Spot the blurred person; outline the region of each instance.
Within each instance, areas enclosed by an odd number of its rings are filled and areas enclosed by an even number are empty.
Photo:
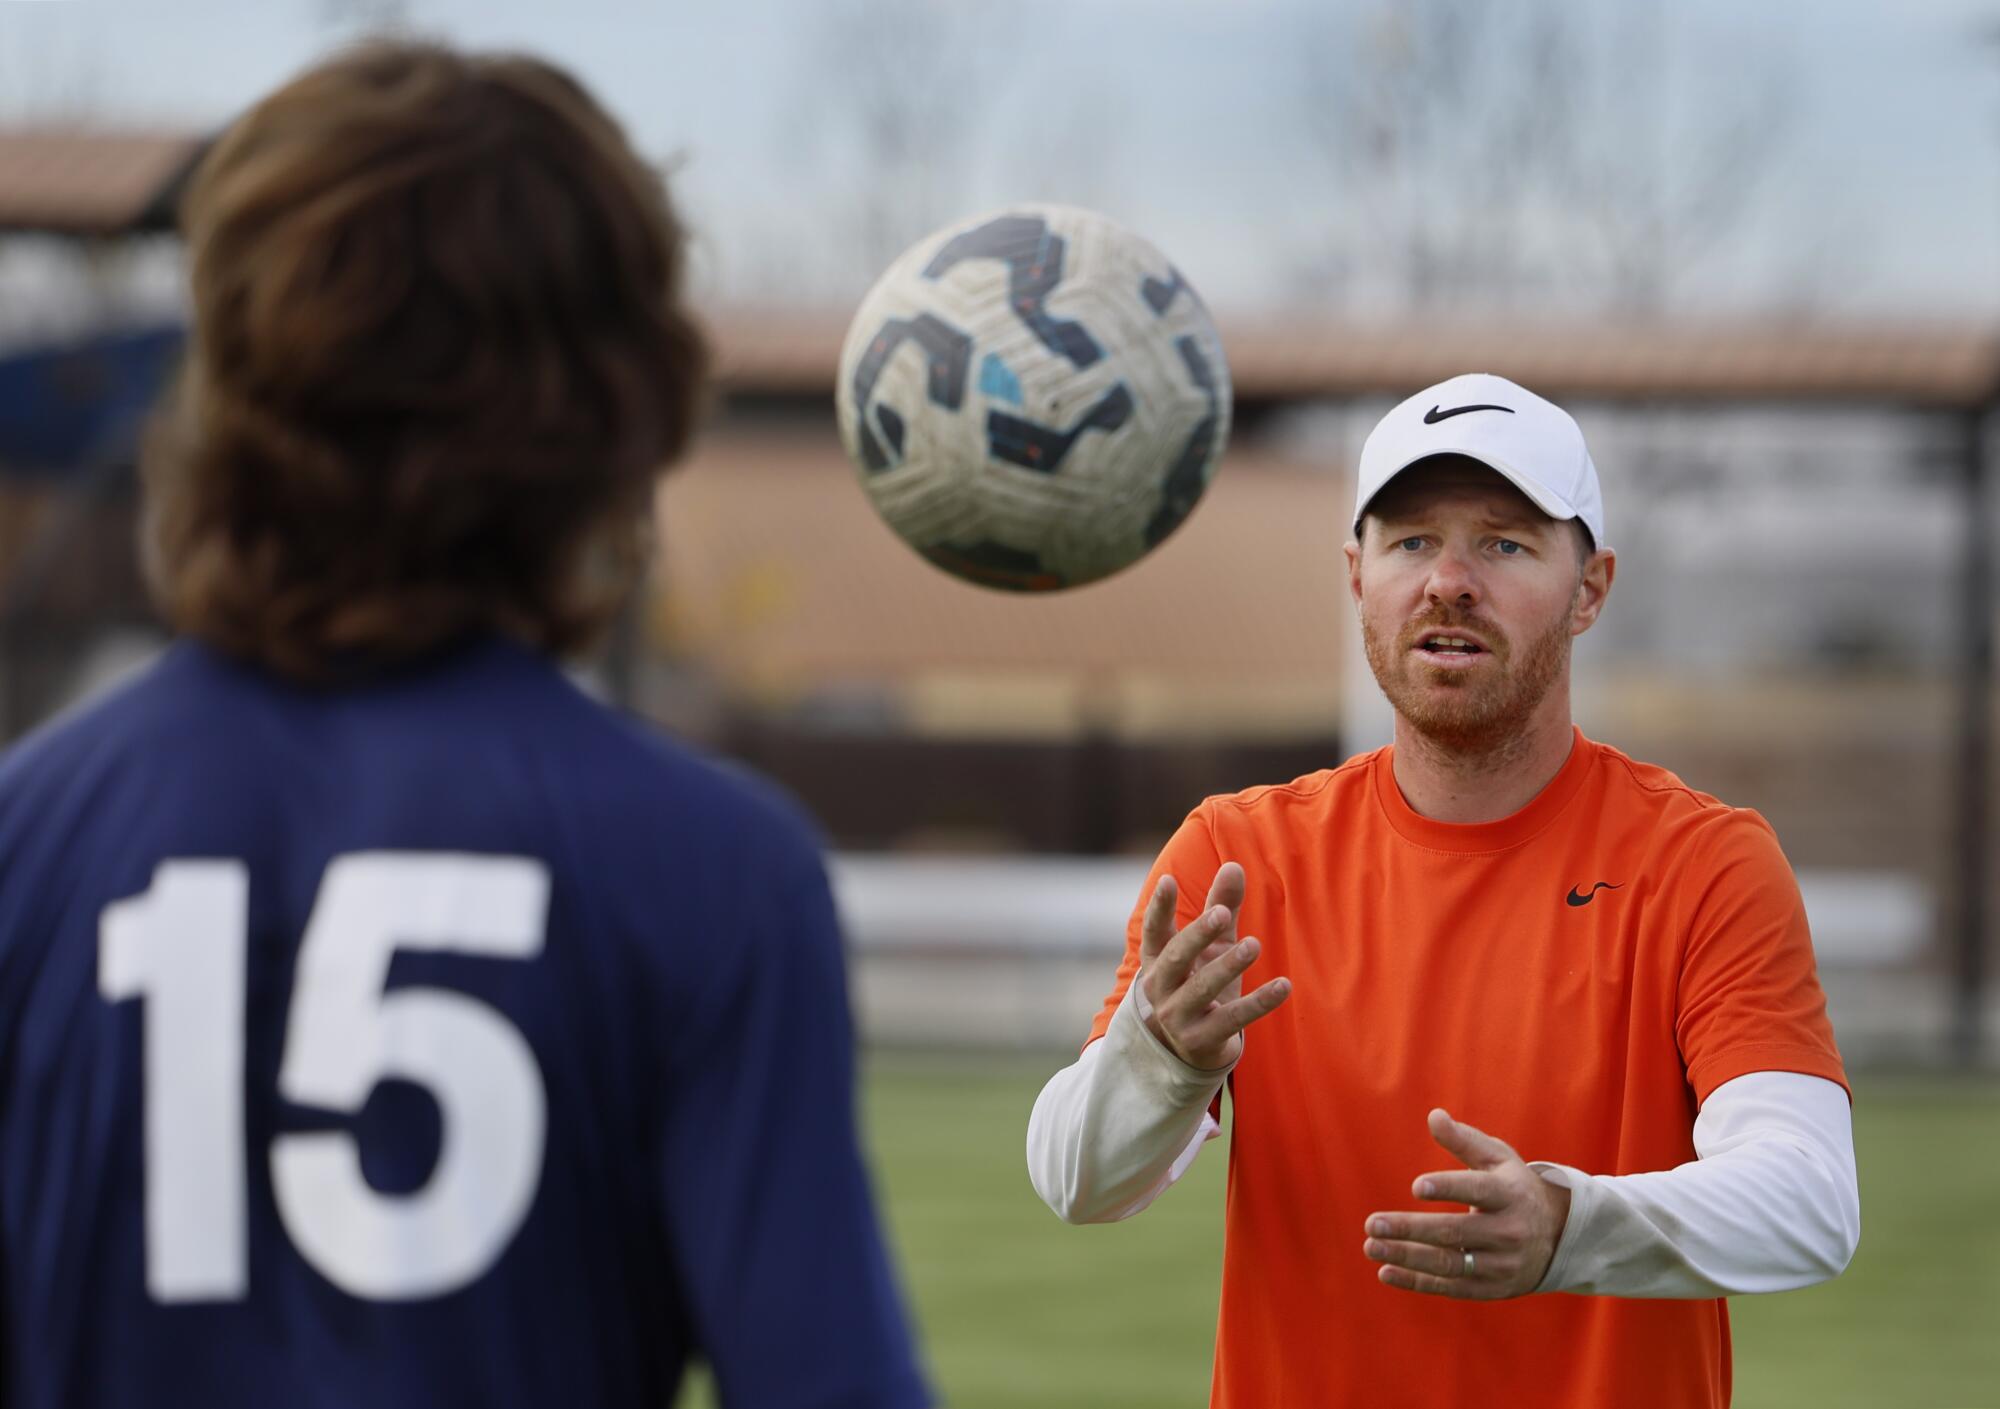
[[[379,43],[323,63],[259,103],[214,145],[185,200],[195,320],[188,360],[144,456],[144,548],[159,607],[183,638],[135,683],[33,735],[0,760],[0,1393],[9,1409],[144,1405],[668,1405],[691,1357],[708,1360],[725,1406],[916,1406],[926,1402],[856,1142],[852,1039],[839,934],[814,831],[772,788],[699,758],[574,689],[553,659],[591,640],[637,581],[658,473],[685,447],[700,396],[705,348],[681,301],[683,237],[660,181],[574,79],[537,60]]]
[[[1584,736],[1571,720],[1570,648],[1603,610],[1615,573],[1596,473],[1576,423],[1556,406],[1499,377],[1469,374],[1427,389],[1391,410],[1365,442],[1346,566],[1371,671],[1395,710],[1393,745],[1290,783],[1203,801],[1169,842],[1129,923],[1125,958],[1080,1060],[1050,1079],[1031,1114],[1027,1153],[1035,1189],[1063,1219],[1098,1223],[1136,1215],[1180,1177],[1213,1136],[1225,1084],[1233,1106],[1221,1300],[1211,1401],[1215,1406],[1499,1404],[1632,1409],[1726,1405],[1731,1394],[1727,1295],[1799,1288],[1837,1275],[1851,1258],[1860,1228],[1849,1102],[1795,880],[1768,824]]]

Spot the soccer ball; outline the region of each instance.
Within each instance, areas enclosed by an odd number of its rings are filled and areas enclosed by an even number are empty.
[[[1098,580],[1136,561],[1171,534],[1194,509],[1224,448],[1231,414],[1231,386],[1221,344],[1205,307],[1176,269],[1148,243],[1091,211],[1033,205],[959,222],[918,242],[897,259],[863,299],[844,344],[836,395],[841,438],[875,507],[893,530],[932,563],[976,584],[1028,593],[1056,590]]]

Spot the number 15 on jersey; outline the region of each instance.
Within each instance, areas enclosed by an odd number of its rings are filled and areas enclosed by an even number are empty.
[[[306,1260],[332,1283],[358,1298],[405,1300],[443,1295],[479,1279],[505,1250],[532,1205],[545,1154],[546,1098],[541,1068],[521,1031],[491,1005],[444,988],[384,986],[396,948],[527,960],[543,949],[549,892],[546,866],[529,858],[442,853],[363,852],[336,857],[327,867],[299,952],[277,1092],[297,1104],[358,1115],[378,1082],[394,1077],[424,1086],[438,1103],[444,1132],[436,1167],[421,1189],[387,1196],[366,1183],[354,1136],[337,1130],[277,1136],[270,1152],[271,1182],[284,1229]],[[145,1254],[147,1291],[161,1303],[240,1300],[248,1294],[244,1044],[249,874],[237,859],[161,862],[147,891],[107,907],[99,925],[99,989],[107,1000],[143,999]]]

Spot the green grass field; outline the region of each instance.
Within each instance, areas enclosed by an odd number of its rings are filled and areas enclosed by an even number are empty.
[[[1047,1212],[1027,1184],[1022,1151],[1026,1116],[1043,1079],[1060,1061],[877,1054],[868,1065],[866,1118],[876,1176],[935,1385],[951,1409],[1075,1406],[1194,1409],[1205,1404],[1219,1269],[1224,1162],[1215,1146],[1168,1196],[1134,1221],[1109,1227],[1068,1228]],[[1737,1405],[1746,1409],[1992,1409],[2000,1406],[2000,1084],[1909,1078],[1859,1080],[1856,1111],[1864,1228],[1861,1250],[1845,1277],[1812,1291],[1734,1301]],[[683,1401],[685,1409],[710,1403],[698,1386]]]

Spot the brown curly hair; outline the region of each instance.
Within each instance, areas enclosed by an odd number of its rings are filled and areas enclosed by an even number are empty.
[[[585,645],[610,618],[644,566],[652,488],[689,439],[706,368],[704,340],[681,304],[683,237],[660,178],[636,156],[617,123],[565,72],[525,56],[467,56],[434,45],[378,42],[321,64],[266,98],[222,135],[197,171],[180,213],[192,260],[193,328],[184,368],[154,422],[142,460],[144,560],[156,601],[172,627],[299,679],[326,679],[408,660],[478,628],[501,629],[558,654]]]

